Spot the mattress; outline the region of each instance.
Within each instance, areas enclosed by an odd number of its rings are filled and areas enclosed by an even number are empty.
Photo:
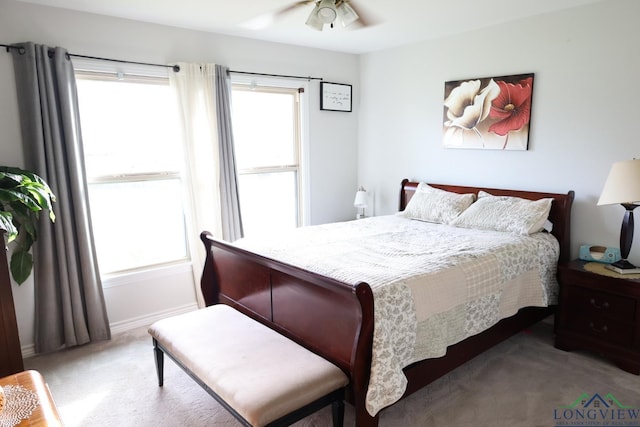
[[[406,389],[407,381],[402,369],[417,360],[445,356],[447,347],[485,330],[526,306],[548,306],[557,302],[558,285],[555,277],[560,245],[550,233],[542,232],[530,235],[462,228],[413,220],[395,214],[352,221],[305,227],[266,237],[240,239],[233,244],[244,249],[354,285],[363,281],[370,285],[374,296],[374,330],[371,372],[366,404],[371,415],[400,399]]]

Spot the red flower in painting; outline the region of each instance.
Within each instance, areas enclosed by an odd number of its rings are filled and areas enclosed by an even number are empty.
[[[518,130],[529,123],[531,103],[532,85],[533,79],[530,77],[516,84],[499,81],[495,82],[500,86],[500,93],[492,102],[491,110],[489,116],[492,118],[500,120],[491,125],[488,130],[501,136],[505,136],[511,131]]]

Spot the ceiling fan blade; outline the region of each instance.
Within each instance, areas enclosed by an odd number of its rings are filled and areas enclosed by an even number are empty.
[[[305,6],[309,4],[314,3],[317,1],[315,0],[301,0],[283,8],[275,12],[276,15],[281,15],[286,14],[293,10],[297,9],[298,7]]]
[[[372,26],[379,24],[380,20],[368,12],[366,12],[366,9],[360,6],[355,4],[354,0],[344,0],[344,3],[348,3],[358,16],[358,20],[357,20],[349,27],[356,28],[360,28]]]
[[[249,29],[256,30],[263,29],[273,24],[275,20],[284,15],[302,6],[305,6],[312,3],[315,3],[315,0],[302,0],[293,3],[287,6],[282,8],[259,16],[249,20],[241,24],[242,27]]]

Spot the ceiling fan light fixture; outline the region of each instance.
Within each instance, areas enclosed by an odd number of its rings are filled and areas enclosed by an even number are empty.
[[[337,12],[334,0],[321,0],[317,7],[317,16],[323,23],[328,24],[334,22],[337,17]]]
[[[348,3],[343,1],[337,9],[338,14],[340,17],[343,27],[347,27],[359,19],[358,15],[355,11]]]
[[[320,6],[316,5],[309,16],[306,22],[306,25],[316,30],[321,31],[323,30],[324,22],[319,18],[318,13],[319,7]]]

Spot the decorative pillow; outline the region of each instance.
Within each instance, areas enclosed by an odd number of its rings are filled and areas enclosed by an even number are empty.
[[[398,214],[404,217],[428,222],[448,224],[449,223],[472,204],[475,198],[475,194],[460,194],[446,191],[432,187],[424,183],[420,183],[417,188],[416,191],[403,211]]]
[[[458,217],[452,221],[451,225],[467,228],[512,232],[527,235],[542,231],[549,214],[553,198],[546,198],[533,201],[516,197],[504,196],[495,196],[480,190],[476,202]]]

